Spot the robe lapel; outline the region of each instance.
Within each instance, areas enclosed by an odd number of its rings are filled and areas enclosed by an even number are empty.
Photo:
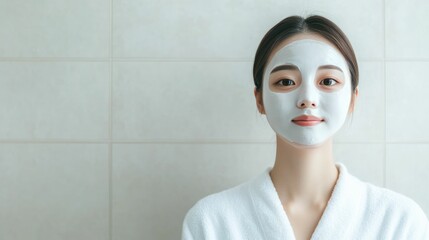
[[[281,240],[293,240],[295,239],[292,228],[287,218],[270,177],[269,173],[272,167],[269,167],[258,177],[255,180],[249,187],[249,192],[252,199],[253,207],[254,212],[258,219],[259,224],[264,234],[264,239]]]
[[[365,195],[365,190],[362,184],[349,174],[344,164],[337,162],[336,165],[339,168],[340,174],[330,199],[318,224],[310,240],[335,239],[344,239],[345,236],[349,236],[348,232],[352,231],[355,226],[353,223],[364,211],[361,207],[363,205],[363,198]]]
[[[359,184],[359,181],[349,174],[345,166],[337,161],[336,165],[339,169],[340,173],[331,197],[313,234],[310,240],[335,239],[342,239],[347,233],[349,228],[353,228],[351,219],[356,219],[362,211],[364,191],[362,184]],[[265,238],[265,239],[282,240],[295,240],[294,232],[286,214],[268,172],[273,168],[269,166],[263,173],[256,178],[249,186],[249,193],[252,199],[253,209]]]

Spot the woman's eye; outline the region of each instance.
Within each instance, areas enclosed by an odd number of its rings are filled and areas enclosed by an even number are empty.
[[[320,83],[323,85],[328,86],[332,86],[337,84],[338,83],[335,79],[331,78],[327,78],[323,79]]]
[[[295,85],[295,82],[293,80],[287,79],[283,79],[279,81],[276,83],[282,86],[288,86]]]

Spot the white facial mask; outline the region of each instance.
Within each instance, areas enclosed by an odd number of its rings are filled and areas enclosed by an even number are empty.
[[[292,42],[277,51],[266,67],[263,77],[263,102],[268,122],[274,131],[282,138],[290,142],[302,145],[311,146],[316,146],[323,143],[335,134],[342,126],[346,120],[351,99],[351,79],[349,69],[346,61],[339,51],[331,46],[323,42],[311,39],[305,39]],[[287,73],[283,78],[283,72],[278,72],[277,75],[282,77],[272,77],[270,82],[270,74],[272,70],[281,65],[295,65],[299,70],[299,72],[294,72],[301,76],[297,79],[289,78]],[[302,115],[310,115],[324,119],[323,121],[315,125],[309,126],[299,126],[291,120]],[[328,86],[319,85],[319,83],[330,76],[337,76],[340,74],[342,77],[341,89],[329,90]],[[284,86],[275,85],[280,79],[290,79],[294,81],[296,85],[289,91],[285,90]],[[343,73],[343,75],[336,70],[318,70],[319,67],[324,65],[333,65],[339,67]],[[335,75],[326,75],[327,71],[337,71]],[[301,103],[305,100],[310,105],[302,106]],[[333,77],[333,79],[338,80],[338,78]],[[326,74],[319,74],[322,72]]]

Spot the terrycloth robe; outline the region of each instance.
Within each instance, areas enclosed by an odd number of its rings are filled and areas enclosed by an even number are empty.
[[[348,172],[344,164],[337,162],[335,164],[340,172],[333,191],[321,218],[310,240],[355,240],[387,240],[391,239],[412,240],[429,240],[429,220],[419,205],[408,197],[399,193],[364,182],[355,177]],[[253,240],[294,240],[295,236],[292,227],[276,191],[269,174],[273,167],[268,167],[263,173],[235,187],[208,196],[198,201],[187,213],[183,222],[182,235],[182,240]]]

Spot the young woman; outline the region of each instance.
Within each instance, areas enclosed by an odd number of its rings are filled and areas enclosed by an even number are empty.
[[[268,240],[279,239],[393,239],[429,239],[429,221],[420,207],[411,199],[398,193],[362,181],[350,174],[343,163],[334,163],[332,137],[342,126],[347,118],[353,111],[358,92],[358,66],[352,46],[343,32],[332,21],[320,16],[311,16],[307,18],[292,16],[283,20],[273,27],[263,38],[256,52],[253,71],[255,87],[254,93],[258,110],[261,114],[265,114],[270,125],[276,133],[277,152],[274,166],[268,168],[260,175],[238,186],[206,197],[197,202],[188,212],[183,223],[182,240],[195,239],[264,239]]]

